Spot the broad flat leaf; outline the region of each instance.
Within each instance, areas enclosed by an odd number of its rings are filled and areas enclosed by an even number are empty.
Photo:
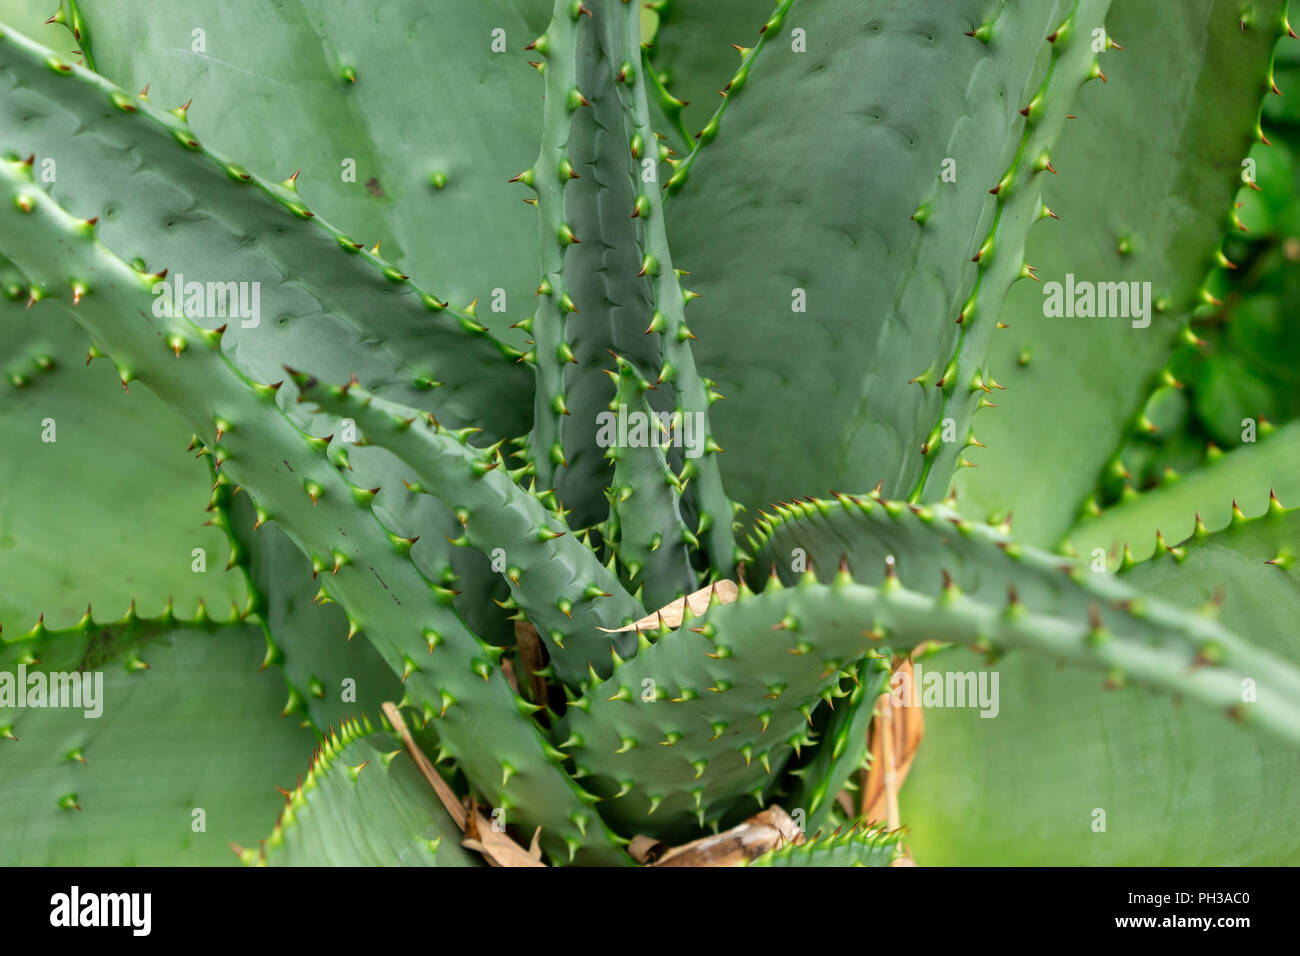
[[[102,715],[87,718],[85,708],[0,707],[0,803],[5,809],[5,837],[0,843],[2,865],[216,865],[237,863],[229,844],[255,845],[281,800],[273,788],[297,772],[314,736],[281,715],[286,689],[278,669],[259,670],[265,643],[257,629],[243,625],[209,629],[144,622],[128,626],[96,625],[33,639],[0,642],[0,676],[25,672],[102,674]]]
[[[998,674],[1001,705],[995,719],[982,719],[977,709],[927,709],[927,735],[902,794],[902,818],[912,828],[911,846],[920,865],[1293,865],[1300,861],[1300,832],[1293,809],[1300,797],[1295,750],[1237,726],[1221,715],[1140,691],[1105,693],[1097,676],[1017,654],[986,667],[961,650],[948,650],[927,662],[927,670]],[[1264,564],[1282,549],[1296,552],[1300,529],[1294,514],[1256,519],[1189,545],[1183,562],[1166,555],[1127,574],[1129,583],[1181,606],[1195,606],[1223,592],[1222,623],[1291,661],[1300,660],[1295,624],[1300,618],[1300,592],[1294,570]]]
[[[886,494],[909,495],[927,467],[922,447],[939,416],[946,392],[936,387],[964,337],[956,320],[982,269],[972,262],[1004,204],[989,193],[1015,163],[1024,123],[1019,112],[1043,78],[1060,4],[1006,4],[995,22],[996,43],[964,35],[982,25],[989,5],[977,1],[936,5],[829,0],[793,7],[759,52],[742,89],[730,94],[714,140],[700,149],[684,187],[667,203],[675,266],[689,271],[688,286],[703,296],[687,313],[700,370],[727,396],[711,410],[730,494],[751,509],[786,497],[884,482]],[[1017,205],[990,269],[1019,263],[1015,233],[1028,227]],[[956,401],[967,402],[973,368],[947,383]],[[997,302],[983,304],[974,339],[993,329]],[[1009,203],[1031,197],[1042,178],[1026,174]],[[1064,117],[1068,95],[1052,96],[1045,115]],[[957,182],[940,182],[946,158],[956,161]],[[979,365],[978,349],[965,349],[962,365]],[[912,218],[925,203],[931,211],[924,227]],[[929,370],[928,385],[907,384]]]
[[[101,616],[121,616],[134,599],[141,615],[159,615],[171,597],[178,615],[190,618],[201,600],[217,616],[228,615],[232,601],[244,607],[244,586],[238,574],[225,570],[231,550],[218,529],[204,526],[209,484],[206,468],[185,450],[192,431],[178,415],[144,388],[125,392],[107,360],[86,365],[87,335],[62,316],[24,308],[27,293],[22,278],[0,257],[0,285],[7,290],[0,302],[0,443],[0,571],[0,623],[6,636],[27,631],[43,613],[48,627],[58,629],[77,623],[90,603]],[[195,549],[201,549],[204,571],[196,571]]]
[[[551,12],[551,0],[491,0],[431,5],[419,0],[365,4],[318,0],[228,0],[219,4],[188,0],[159,6],[146,0],[81,0],[78,5],[88,25],[96,69],[132,92],[150,84],[150,100],[170,110],[193,98],[189,121],[199,139],[238,159],[254,172],[277,181],[301,170],[300,187],[308,204],[368,247],[381,239],[386,257],[460,307],[479,297],[481,319],[498,332],[529,313],[538,277],[535,213],[521,202],[521,188],[506,181],[534,161],[541,122],[542,82],[527,62],[538,57],[523,48],[544,30]],[[498,287],[505,294],[506,313],[494,312],[490,301]],[[356,176],[344,180],[350,164]]]
[[[1062,220],[1041,223],[1032,233],[1025,258],[1037,268],[1040,283],[1022,283],[1010,294],[1002,317],[1010,328],[996,334],[988,365],[1005,390],[988,397],[998,406],[975,417],[975,434],[988,448],[969,452],[977,468],[962,470],[953,482],[963,508],[975,518],[1014,510],[1018,538],[1030,543],[1056,546],[1099,480],[1104,463],[1121,448],[1129,420],[1139,413],[1171,354],[1222,238],[1232,197],[1241,183],[1242,161],[1256,138],[1256,119],[1275,42],[1281,35],[1281,0],[1253,4],[1248,29],[1238,27],[1243,6],[1235,0],[1192,0],[1172,19],[1157,0],[1128,0],[1113,7],[1106,30],[1125,49],[1100,55],[1108,83],[1085,86],[1071,110],[1075,114],[1052,157],[1060,175],[1044,186],[1044,201]],[[1166,303],[1146,328],[1133,328],[1131,318],[1051,318],[1044,315],[1046,282],[1064,283],[1068,273],[1081,282],[1150,282],[1151,300]]]
[[[762,26],[777,5],[771,0],[673,0],[661,15],[651,50],[651,60],[656,70],[663,76],[668,92],[687,104],[681,111],[685,132],[692,137],[707,123],[722,100],[719,93],[727,84],[740,62],[730,44],[752,47]]]

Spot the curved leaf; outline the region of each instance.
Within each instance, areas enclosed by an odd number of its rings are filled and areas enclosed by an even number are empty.
[[[275,403],[276,387],[254,383],[243,377],[220,347],[220,334],[206,332],[181,315],[152,315],[149,282],[98,242],[90,225],[71,216],[33,183],[30,167],[21,162],[0,162],[0,182],[9,199],[0,203],[0,225],[17,240],[17,264],[47,291],[48,307],[65,310],[111,353],[124,378],[137,376],[184,415],[221,461],[222,481],[236,481],[282,526],[301,550],[324,567],[341,567],[323,587],[322,598],[338,600],[374,643],[391,668],[404,674],[410,700],[428,716],[438,718],[438,740],[458,761],[474,788],[497,805],[517,805],[522,825],[543,826],[544,848],[556,858],[611,863],[631,862],[587,807],[590,797],[567,776],[496,663],[501,652],[470,632],[451,606],[449,590],[430,581],[408,557],[409,544],[384,527],[372,509],[375,494],[346,480],[346,457],[328,453],[328,441],[305,434]],[[489,732],[502,742],[494,752],[477,746]]]
[[[1196,471],[1120,503],[1097,516],[1079,523],[1069,534],[1068,546],[1081,555],[1090,556],[1098,547],[1105,550],[1110,568],[1116,567],[1119,560],[1144,560],[1160,547],[1159,542],[1176,542],[1191,536],[1198,526],[1217,531],[1233,520],[1237,501],[1247,517],[1261,514],[1267,508],[1269,492],[1274,492],[1284,502],[1300,502],[1300,477],[1294,465],[1300,458],[1300,423],[1292,423],[1254,445],[1244,445]]]
[[[1107,575],[1084,572],[1050,555],[1017,545],[993,529],[965,522],[942,509],[908,508],[898,503],[845,497],[837,502],[813,502],[772,529],[768,543],[798,541],[810,555],[856,547],[830,583],[819,583],[810,568],[793,588],[784,588],[775,573],[760,596],[744,592],[734,604],[713,603],[700,620],[671,634],[662,627],[653,644],[642,634],[640,651],[571,705],[559,727],[578,773],[606,802],[602,811],[612,826],[672,839],[689,833],[689,819],[726,824],[742,812],[747,794],[763,804],[774,772],[808,739],[814,709],[838,696],[841,673],[864,655],[908,652],[932,640],[962,643],[989,654],[1019,649],[1106,673],[1106,684],[1151,686],[1209,706],[1291,743],[1300,743],[1300,670],[1246,642],[1208,616],[1183,612]],[[1253,680],[1258,692],[1248,705],[1241,698],[1242,680]],[[1101,695],[1102,679],[1093,677],[1094,694]],[[890,559],[872,560],[882,550]]]
[[[346,377],[354,371],[370,385],[416,405],[432,403],[451,424],[479,424],[498,436],[519,435],[527,425],[532,388],[527,371],[513,361],[520,353],[501,344],[467,314],[413,285],[403,272],[314,214],[302,201],[293,179],[277,185],[204,148],[189,126],[184,111],[163,112],[11,31],[0,36],[0,148],[56,161],[57,175],[49,188],[61,205],[97,222],[105,243],[125,258],[137,254],[168,284],[156,283],[152,311],[183,311],[207,327],[226,327],[225,346],[245,374],[266,382],[282,379],[281,364],[292,361],[326,375]],[[77,159],[89,151],[100,158],[94,164]]]
[[[901,794],[903,816],[913,828],[912,850],[921,865],[1293,865],[1300,861],[1300,827],[1290,809],[1300,798],[1294,750],[1199,709],[1140,692],[1099,696],[1095,677],[1023,655],[1011,655],[992,665],[982,665],[956,650],[944,652],[927,667],[1000,674],[1000,708],[996,719],[982,720],[973,710],[926,709],[927,735]],[[1294,569],[1264,563],[1300,547],[1300,526],[1294,513],[1259,518],[1183,545],[1181,561],[1168,553],[1125,574],[1129,582],[1163,599],[1190,606],[1223,595],[1222,623],[1293,663],[1300,660],[1293,627],[1300,616],[1300,590]]]

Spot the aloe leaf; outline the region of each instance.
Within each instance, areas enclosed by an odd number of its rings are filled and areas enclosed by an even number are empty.
[[[225,196],[238,210],[236,228],[283,243],[278,249],[257,248],[231,233],[224,219],[181,216],[182,225],[161,242],[184,257],[171,263],[173,280],[188,270],[192,279],[211,275],[214,268],[230,268],[222,277],[240,276],[266,290],[266,310],[303,306],[291,321],[262,316],[261,324],[230,320],[224,339],[242,370],[263,382],[282,378],[281,362],[309,360],[316,369],[359,373],[377,388],[426,405],[437,394],[439,413],[452,424],[479,421],[517,433],[527,418],[530,392],[527,372],[516,367],[472,318],[411,287],[391,265],[365,252],[317,219],[304,223],[296,216],[311,216],[293,189],[260,181],[233,164],[217,161],[199,147],[195,156],[178,146],[171,136],[193,143],[185,117],[163,114],[75,68],[66,74],[32,58],[40,49],[12,37],[15,71],[25,79],[10,108],[15,142],[61,143],[69,133],[68,116],[52,109],[50,102],[66,102],[74,115],[106,117],[96,128],[115,128],[135,149],[161,149],[158,159],[194,191]],[[179,216],[174,204],[185,201],[181,192],[148,187],[131,164],[122,160],[111,171],[66,167],[54,182],[55,192],[72,193],[91,206],[140,191],[130,209],[147,224],[151,216]],[[411,507],[400,486],[407,473],[383,456],[356,449],[349,462],[363,487],[386,489],[376,506],[406,538],[450,524],[452,515],[429,502]],[[413,556],[435,580],[454,572],[474,623],[501,632],[503,622],[491,618],[492,579],[482,561],[448,559],[449,548],[430,548],[440,537],[429,535]],[[346,423],[300,421],[301,426],[346,439]],[[328,310],[316,291],[336,282]],[[285,268],[304,270],[295,282],[283,282]],[[487,364],[463,361],[466,346]],[[32,120],[19,101],[37,102]],[[297,225],[307,228],[297,242],[289,236]],[[161,241],[151,232],[146,244],[155,247]],[[509,379],[519,388],[512,398]],[[213,249],[228,242],[221,256]],[[114,174],[127,181],[114,185]]]
[[[1300,731],[1287,716],[1300,672],[1207,617],[1152,598],[1102,568],[1052,555],[1012,540],[1004,529],[971,522],[944,506],[916,507],[874,498],[840,495],[834,502],[813,500],[779,507],[777,516],[760,518],[756,553],[773,561],[773,580],[806,582],[812,570],[796,573],[800,567],[826,569],[839,560],[842,577],[851,572],[854,581],[890,592],[906,584],[942,604],[964,595],[983,609],[1002,608],[1005,621],[1013,622],[1029,614],[1044,614],[1053,622],[1042,635],[1043,642],[1015,637],[1017,644],[1065,661],[1107,669],[1107,686],[1118,687],[1128,682],[1130,664],[1145,675],[1137,681],[1195,698],[1249,722],[1254,715],[1283,739],[1298,739]],[[1232,674],[1251,676],[1266,668],[1276,680],[1266,707],[1241,709]],[[1006,649],[994,632],[1001,627],[983,624],[990,631],[975,642],[979,648],[994,654]],[[1072,620],[1082,626],[1082,644],[1058,643],[1055,636],[1069,632]],[[1231,658],[1234,664],[1218,676],[1208,674]],[[959,640],[937,629],[935,640]],[[1183,657],[1186,673],[1171,665]],[[1275,500],[1270,513],[1286,513]],[[959,634],[975,621],[956,626]]]
[[[625,356],[649,375],[663,364],[657,337],[644,335],[653,309],[652,278],[642,273],[641,238],[644,226],[632,213],[638,209],[638,168],[628,149],[632,133],[616,76],[626,73],[621,52],[603,42],[609,7],[593,2],[584,15],[562,0],[541,44],[548,64],[545,140],[531,176],[538,195],[543,256],[550,265],[545,281],[554,288],[539,298],[532,328],[540,382],[554,378],[558,385],[541,388],[536,400],[535,440],[544,459],[546,438],[538,426],[554,421],[565,464],[555,472],[555,488],[578,527],[590,526],[606,518],[606,502],[600,493],[610,484],[610,468],[596,439],[595,420],[613,395],[606,375],[612,351]],[[579,91],[586,104],[570,109],[572,89]],[[545,479],[547,460],[538,474]]]
[[[981,516],[1015,510],[1018,531],[1027,542],[1053,547],[1068,529],[1160,378],[1193,308],[1202,303],[1201,285],[1216,259],[1234,192],[1242,184],[1243,160],[1260,134],[1257,118],[1268,84],[1274,44],[1284,33],[1282,0],[1243,6],[1228,0],[1194,0],[1176,22],[1164,23],[1159,4],[1140,0],[1116,4],[1106,28],[1122,48],[1100,56],[1108,82],[1085,88],[1053,157],[1060,174],[1044,187],[1044,200],[1062,220],[1042,224],[1032,233],[1026,257],[1036,266],[1040,284],[1014,289],[1003,315],[1009,329],[998,333],[988,364],[1005,390],[989,396],[997,408],[979,416],[978,436],[989,448],[969,454],[977,468],[963,471],[953,483],[965,509]],[[1150,327],[1132,327],[1143,319],[1046,317],[1044,283],[1065,283],[1068,273],[1081,282],[1150,282]],[[1032,447],[1032,480],[1026,480],[1024,456],[1015,452]]]
[[[642,271],[652,279],[654,312],[647,330],[659,335],[662,360],[656,381],[670,398],[674,429],[690,430],[697,447],[684,450],[685,460],[679,478],[690,483],[687,490],[699,539],[709,563],[708,572],[716,577],[730,577],[744,554],[736,546],[733,520],[737,507],[724,488],[718,456],[722,449],[714,437],[710,408],[716,399],[713,381],[699,373],[691,342],[696,338],[685,323],[684,308],[697,294],[682,287],[669,242],[657,169],[650,184],[645,181],[653,166],[648,161],[656,150],[648,99],[646,70],[637,70],[623,93],[631,132],[629,153],[633,161],[633,179],[639,191],[636,209],[644,223]],[[634,64],[641,52],[639,25],[634,9],[611,0],[602,0],[604,43],[615,59],[621,49],[624,64]],[[656,158],[665,158],[662,149]]]
[[[669,247],[659,186],[659,163],[666,154],[652,127],[637,8],[614,0],[596,0],[589,6],[557,0],[553,21],[536,45],[548,61],[545,129],[539,161],[520,177],[537,192],[543,267],[537,311],[531,321],[538,378],[533,431],[528,439],[536,476],[543,488],[555,484],[562,502],[572,502],[576,524],[587,525],[604,516],[593,490],[609,485],[608,468],[594,422],[608,404],[611,390],[603,374],[612,350],[664,386],[651,401],[657,411],[667,411],[693,447],[687,450],[679,477],[687,482],[693,521],[715,574],[729,576],[737,556],[732,525],[734,506],[723,489],[708,409],[715,396],[710,382],[698,375],[683,314],[689,294],[683,290]]]
[[[245,320],[228,322],[224,340],[243,371],[264,382],[282,378],[281,362],[309,360],[317,370],[361,374],[375,388],[427,406],[433,393],[446,400],[433,403],[449,423],[481,421],[517,434],[528,417],[528,373],[515,367],[468,314],[445,308],[431,295],[414,290],[390,264],[361,251],[318,218],[304,224],[292,214],[311,215],[292,189],[266,183],[203,152],[193,156],[172,141],[172,135],[193,142],[183,118],[160,115],[144,104],[73,68],[66,74],[36,59],[40,48],[11,36],[14,67],[27,84],[9,105],[15,126],[6,133],[25,143],[33,139],[56,142],[69,133],[68,118],[40,98],[36,127],[18,100],[32,101],[39,89],[83,116],[103,115],[99,128],[115,128],[138,149],[160,149],[159,161],[174,162],[174,174],[197,191],[217,190],[240,210],[238,228],[285,243],[277,250],[255,249],[226,230],[221,222],[182,216],[184,237],[163,240],[189,259],[171,262],[174,272],[210,277],[216,244],[231,242],[216,259],[224,267],[267,290],[266,308],[295,308],[285,296],[297,296],[303,311],[292,321],[264,321],[245,330]],[[146,187],[125,160],[108,173],[78,167],[59,175],[55,188],[79,194],[90,205],[140,191],[131,211],[145,219],[175,215],[180,193]],[[358,449],[350,462],[362,487],[388,489],[376,505],[409,538],[453,520],[430,502],[408,509],[399,488],[406,473],[383,457]],[[501,624],[483,613],[493,589],[483,561],[447,560],[445,553],[431,553],[430,542],[440,539],[429,536],[414,557],[437,580],[453,564],[474,623],[501,629]],[[304,270],[301,280],[322,289],[337,283],[328,315],[321,311],[324,300],[297,282],[283,283],[284,255]],[[315,427],[346,441],[346,423],[298,421],[307,429]],[[298,225],[307,228],[296,243],[285,234]],[[466,346],[487,364],[463,361]],[[383,325],[375,327],[376,310],[382,309]],[[112,175],[127,177],[127,183],[113,184]],[[506,372],[506,380],[494,378],[493,369]],[[507,380],[520,387],[513,399]]]
[[[11,632],[28,630],[43,613],[48,627],[69,627],[83,615],[88,602],[102,614],[121,615],[134,600],[140,614],[157,616],[170,601],[177,614],[192,616],[200,603],[221,615],[233,604],[244,607],[246,593],[238,575],[225,571],[230,551],[218,530],[203,526],[208,485],[204,468],[184,451],[191,431],[178,415],[151,394],[122,392],[107,361],[87,364],[85,333],[68,320],[25,308],[29,292],[27,280],[0,256],[0,447],[0,528],[0,626]]]
[[[651,63],[660,74],[667,92],[685,105],[678,109],[686,144],[692,144],[697,133],[713,114],[730,77],[727,67],[732,64],[726,53],[730,45],[752,46],[760,28],[777,5],[771,0],[668,0],[655,4],[660,18],[650,51]]]
[[[400,700],[403,694],[401,681],[368,640],[352,633],[347,615],[337,603],[315,603],[318,588],[311,564],[279,527],[267,521],[257,528],[256,508],[246,494],[232,495],[228,484],[221,484],[215,492],[221,520],[240,549],[242,569],[246,572],[252,592],[251,605],[263,629],[267,644],[267,658],[281,667],[290,685],[292,710],[303,712],[317,730],[322,731],[356,715],[379,714],[383,702]]]
[[[0,38],[0,147],[22,156],[38,153],[57,162],[51,193],[62,203],[100,221],[104,241],[124,257],[143,255],[155,274],[170,273],[173,285],[187,275],[182,306],[188,311],[198,304],[189,298],[198,287],[204,325],[227,327],[227,348],[245,373],[262,381],[275,381],[281,364],[291,359],[344,379],[352,373],[414,405],[432,402],[450,423],[483,425],[496,435],[516,435],[525,430],[532,391],[527,371],[515,363],[518,353],[498,342],[465,311],[448,307],[444,296],[417,288],[401,271],[314,214],[298,195],[294,179],[274,184],[207,150],[189,127],[184,110],[166,113],[11,31]],[[78,132],[92,126],[103,145],[98,163],[79,162]],[[224,285],[220,299],[202,284],[236,282],[244,308],[235,316],[233,304]],[[179,289],[167,286],[148,307],[165,309],[168,290],[174,311]],[[220,208],[220,215],[195,206],[195,195]],[[373,327],[376,313],[383,314],[382,332]],[[173,223],[160,233],[157,222]]]
[[[650,440],[645,446],[611,447],[606,455],[614,462],[614,480],[609,492],[610,526],[605,539],[613,545],[630,588],[646,606],[659,608],[695,589],[695,573],[691,563],[692,546],[699,543],[682,520],[681,483],[670,467],[661,444],[668,437],[651,428]],[[616,360],[616,396],[610,407],[617,414],[635,413],[657,423],[645,394],[651,387],[621,355]]]
[[[287,794],[275,826],[260,852],[248,850],[248,862],[287,866],[482,866],[482,858],[462,848],[460,831],[403,748],[400,739],[387,732],[377,732],[365,719],[349,722],[325,738],[297,786]]]
[[[433,11],[419,0],[368,6],[316,0],[235,0],[219,5],[183,0],[161,9],[145,0],[80,0],[78,6],[91,34],[96,70],[132,92],[149,85],[151,100],[169,108],[193,99],[191,125],[198,140],[240,160],[252,171],[275,182],[299,169],[303,196],[314,210],[369,247],[380,240],[386,256],[403,272],[460,306],[479,298],[481,319],[498,335],[528,311],[537,275],[532,215],[506,181],[535,155],[540,83],[527,61],[537,58],[524,47],[546,25],[547,0],[479,0]]]
[[[1142,413],[1130,423],[1123,450],[1108,460],[1094,495],[1084,503],[1090,513],[1094,500],[1102,509],[1213,460],[1220,450],[1265,437],[1273,423],[1288,423],[1300,415],[1300,348],[1288,319],[1293,303],[1300,301],[1300,273],[1289,266],[1300,234],[1300,208],[1295,204],[1296,153],[1300,138],[1283,117],[1300,99],[1300,89],[1286,82],[1288,44],[1278,44],[1272,71],[1280,83],[1266,99],[1261,122],[1268,126],[1269,145],[1257,142],[1243,162],[1242,174],[1254,180],[1240,187],[1234,202],[1236,222],[1226,228],[1219,265],[1205,285],[1206,297],[1215,299],[1192,312],[1190,331],[1168,361],[1166,380],[1148,396]]]
[[[301,704],[319,731],[359,712],[378,713],[382,702],[401,699],[400,671],[395,673],[365,638],[356,639],[356,628],[338,605],[320,601],[320,575],[337,575],[336,558],[308,560],[261,507],[236,493],[214,473],[213,521],[225,530],[251,593],[249,603],[266,632],[269,659],[281,664]],[[376,515],[405,545],[417,531],[426,532],[410,549],[409,556],[426,578],[458,592],[451,601],[472,632],[497,645],[505,644],[505,615],[494,602],[509,595],[502,586],[498,589],[486,557],[477,552],[453,547],[445,534],[458,526],[449,510],[427,496],[414,494],[402,484],[411,471],[382,449],[350,446],[346,458],[358,487],[383,484],[371,503]]]
[[[264,642],[255,627],[173,619],[95,622],[88,618],[66,631],[37,630],[0,641],[0,788],[8,821],[0,852],[3,865],[215,865],[236,863],[229,844],[256,842],[279,801],[273,784],[294,773],[313,735],[280,716],[285,697],[282,678],[276,670],[259,671]],[[37,674],[77,676],[94,697],[93,705],[82,695],[79,706],[37,706],[31,693]],[[12,697],[19,674],[27,676],[23,708]],[[59,687],[76,686],[60,677]],[[53,690],[55,678],[43,678]]]
[[[502,571],[520,608],[545,639],[557,674],[566,681],[583,680],[591,667],[608,674],[610,640],[597,631],[600,626],[612,627],[643,617],[641,605],[624,590],[613,573],[601,565],[595,554],[569,531],[561,515],[549,514],[538,500],[524,492],[505,474],[499,453],[479,451],[468,444],[464,435],[442,428],[432,416],[418,417],[414,410],[379,399],[355,385],[329,388],[303,375],[296,376],[304,398],[336,412],[354,417],[368,440],[390,449],[412,467],[420,480],[419,490],[437,497],[459,517],[463,533],[453,543],[500,555]],[[619,643],[630,654],[635,646],[629,635]]]
[[[67,310],[113,358],[124,383],[139,379],[185,415],[219,463],[223,480],[238,482],[314,561],[341,568],[320,590],[319,599],[339,601],[392,668],[404,676],[410,700],[429,718],[438,718],[438,737],[480,795],[500,807],[519,807],[520,825],[543,826],[543,848],[555,858],[610,863],[631,862],[587,807],[593,799],[563,773],[558,752],[547,748],[524,703],[495,664],[502,652],[471,633],[450,605],[451,592],[428,580],[408,557],[411,543],[383,527],[371,509],[374,494],[345,480],[346,461],[328,455],[328,441],[304,433],[275,403],[277,387],[245,379],[221,348],[221,333],[205,331],[181,315],[153,315],[149,289],[158,277],[143,277],[97,241],[92,223],[72,217],[34,184],[27,163],[0,161],[0,227],[16,240],[15,263],[45,292],[50,305]],[[506,743],[490,752],[479,745],[485,733]]]
[[[986,26],[987,5],[891,6],[872,13],[869,29],[861,29],[862,7],[857,2],[829,2],[792,8],[774,18],[752,72],[729,92],[715,137],[693,160],[690,187],[668,203],[675,259],[702,295],[695,348],[702,374],[728,384],[715,412],[728,485],[747,508],[825,484],[869,487],[882,479],[889,495],[933,494],[955,462],[980,393],[973,391],[1006,286],[1022,275],[1025,231],[1041,212],[1038,196],[1052,144],[1079,83],[1092,75],[1091,30],[1100,29],[1106,3],[1004,5]],[[941,442],[943,418],[955,420],[955,441]],[[955,162],[956,182],[941,182],[947,159]],[[811,109],[809,104],[835,101],[836,110]],[[1018,111],[1033,101],[1028,119]]]
[[[1245,642],[1210,617],[1183,612],[1106,575],[1088,573],[1056,557],[1014,543],[992,528],[967,522],[945,509],[910,508],[898,503],[845,496],[834,502],[811,502],[773,525],[758,546],[780,552],[796,541],[811,560],[793,588],[784,588],[775,572],[761,596],[743,592],[735,604],[715,604],[693,626],[643,642],[639,653],[570,706],[561,726],[576,769],[593,791],[608,798],[604,815],[615,827],[679,837],[685,816],[726,824],[743,811],[745,795],[765,801],[771,775],[807,738],[814,708],[835,698],[842,670],[877,648],[903,654],[932,639],[962,643],[987,653],[1020,649],[1104,673],[1108,686],[1133,684],[1163,689],[1230,715],[1293,744],[1300,742],[1300,670]],[[847,556],[830,583],[819,583],[811,567],[820,567],[827,582],[835,562],[819,560],[828,552]],[[1247,677],[1258,684],[1257,700],[1243,707],[1239,683]]]
[[[1186,606],[1214,605],[1224,621],[1240,632],[1249,634],[1262,646],[1292,659],[1300,658],[1294,644],[1294,622],[1300,618],[1300,514],[1296,508],[1286,509],[1273,497],[1266,509],[1250,519],[1237,512],[1229,524],[1213,534],[1200,530],[1176,546],[1126,570],[1123,576],[1137,587]]]
[[[855,829],[843,833],[837,832],[809,840],[801,844],[790,844],[774,849],[745,865],[763,867],[786,866],[830,867],[851,866],[889,866],[892,860],[902,855],[901,844],[904,831],[860,830]]]
[[[755,622],[743,591],[740,603],[712,609],[745,608],[722,616],[718,625],[701,634],[700,622],[689,617],[677,633],[661,628],[652,644],[645,633],[638,635],[641,646],[634,659],[619,662],[608,680],[595,682],[570,704],[554,736],[573,758],[574,776],[603,798],[602,817],[624,835],[645,834],[676,842],[691,839],[707,826],[731,827],[767,802],[776,775],[793,754],[812,744],[812,713],[824,701],[849,694],[840,688],[841,670],[867,651],[863,648],[835,664],[835,654],[793,659],[768,636],[770,622]],[[724,634],[717,647],[709,637]]]
[[[790,810],[803,809],[806,815],[803,828],[806,833],[816,833],[831,817],[837,795],[845,788],[852,774],[862,768],[869,759],[869,730],[879,695],[888,691],[891,671],[889,662],[877,657],[869,657],[858,665],[848,697],[837,702],[834,709],[826,716],[826,722],[820,733],[818,746],[804,765],[792,772],[797,778],[789,797],[781,801]]]
[[[1253,517],[1267,509],[1270,491],[1284,503],[1300,502],[1300,477],[1294,465],[1300,458],[1300,423],[1292,423],[1257,443],[1244,445],[1232,452],[1222,453],[1212,462],[1173,481],[1130,498],[1073,527],[1066,542],[1071,549],[1085,558],[1098,558],[1096,549],[1103,549],[1108,566],[1115,569],[1122,561],[1144,560],[1161,546],[1186,539],[1199,528],[1217,531],[1234,519],[1238,504],[1244,516]]]
[[[1000,707],[996,719],[985,720],[972,710],[926,708],[926,736],[901,795],[903,817],[915,831],[909,842],[921,865],[1279,865],[1300,862],[1300,837],[1291,808],[1300,797],[1294,749],[1186,704],[1172,704],[1167,697],[1132,693],[1099,696],[1091,676],[1022,655],[983,666],[960,651],[946,651],[926,663],[936,671],[1000,674]],[[1296,513],[1272,513],[1175,546],[1174,552],[1135,566],[1122,577],[1154,596],[1188,606],[1221,598],[1220,622],[1291,662],[1298,661],[1293,630],[1300,606],[1295,567],[1284,557],[1300,548]]]

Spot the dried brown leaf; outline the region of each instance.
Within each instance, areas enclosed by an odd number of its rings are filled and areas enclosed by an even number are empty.
[[[633,623],[616,629],[597,628],[607,633],[617,633],[635,630],[654,630],[659,628],[661,622],[673,629],[680,627],[683,621],[686,606],[688,602],[692,613],[696,615],[703,614],[708,607],[714,594],[722,604],[733,603],[738,597],[739,592],[736,583],[729,580],[721,580],[674,601]]]
[[[529,622],[515,621],[514,630],[519,658],[519,667],[526,677],[530,702],[544,706],[547,702],[547,689],[545,680],[536,673],[544,668],[546,664],[540,638],[534,626]]]
[[[464,807],[446,782],[429,761],[427,757],[414,741],[397,707],[389,701],[382,705],[383,712],[396,733],[400,736],[407,751],[455,823],[463,831],[467,828],[468,818]]]
[[[728,831],[708,836],[668,850],[660,855],[652,866],[737,866],[754,859],[775,848],[791,843],[800,844],[805,838],[790,816],[780,806],[772,805]]]
[[[496,829],[474,804],[462,845],[483,854],[490,865],[502,867],[544,867],[543,863],[529,851],[520,846],[504,829]]]
[[[919,706],[897,707],[887,692],[877,699],[876,714],[869,731],[871,764],[860,784],[862,818],[868,821],[886,822],[892,829],[897,827],[897,795],[905,780],[924,735],[923,709]],[[909,687],[913,680],[912,663],[910,658],[903,660],[894,670],[905,674]],[[890,818],[891,802],[895,818]]]

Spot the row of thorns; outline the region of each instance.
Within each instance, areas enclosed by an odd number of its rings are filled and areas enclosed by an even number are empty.
[[[901,828],[898,795],[925,732],[921,708],[891,706],[888,691],[877,698],[868,731],[868,763],[853,774],[850,786],[837,793],[836,800],[845,816],[874,830],[883,824],[887,833]],[[781,847],[819,841],[821,832],[807,837],[789,813],[778,804],[771,804],[733,828],[673,847],[644,835],[633,836],[626,850],[639,863],[650,866],[740,866]],[[459,797],[417,745],[395,704],[384,703],[383,712],[412,759],[464,837],[461,845],[482,855],[489,865],[503,867],[543,867],[539,827],[526,848],[503,828],[496,827],[473,796]],[[721,581],[674,601],[625,629],[678,628],[684,620],[688,602],[691,612],[702,613],[712,599],[727,603],[736,600],[739,591],[732,581]],[[516,624],[516,637],[532,695],[545,700],[545,690],[529,662],[541,664],[541,643],[531,624]],[[912,680],[911,656],[894,660],[894,671]],[[506,660],[506,677],[519,693],[517,674]],[[915,865],[906,854],[892,861],[893,866]],[[843,827],[837,827],[831,836],[839,835]]]

